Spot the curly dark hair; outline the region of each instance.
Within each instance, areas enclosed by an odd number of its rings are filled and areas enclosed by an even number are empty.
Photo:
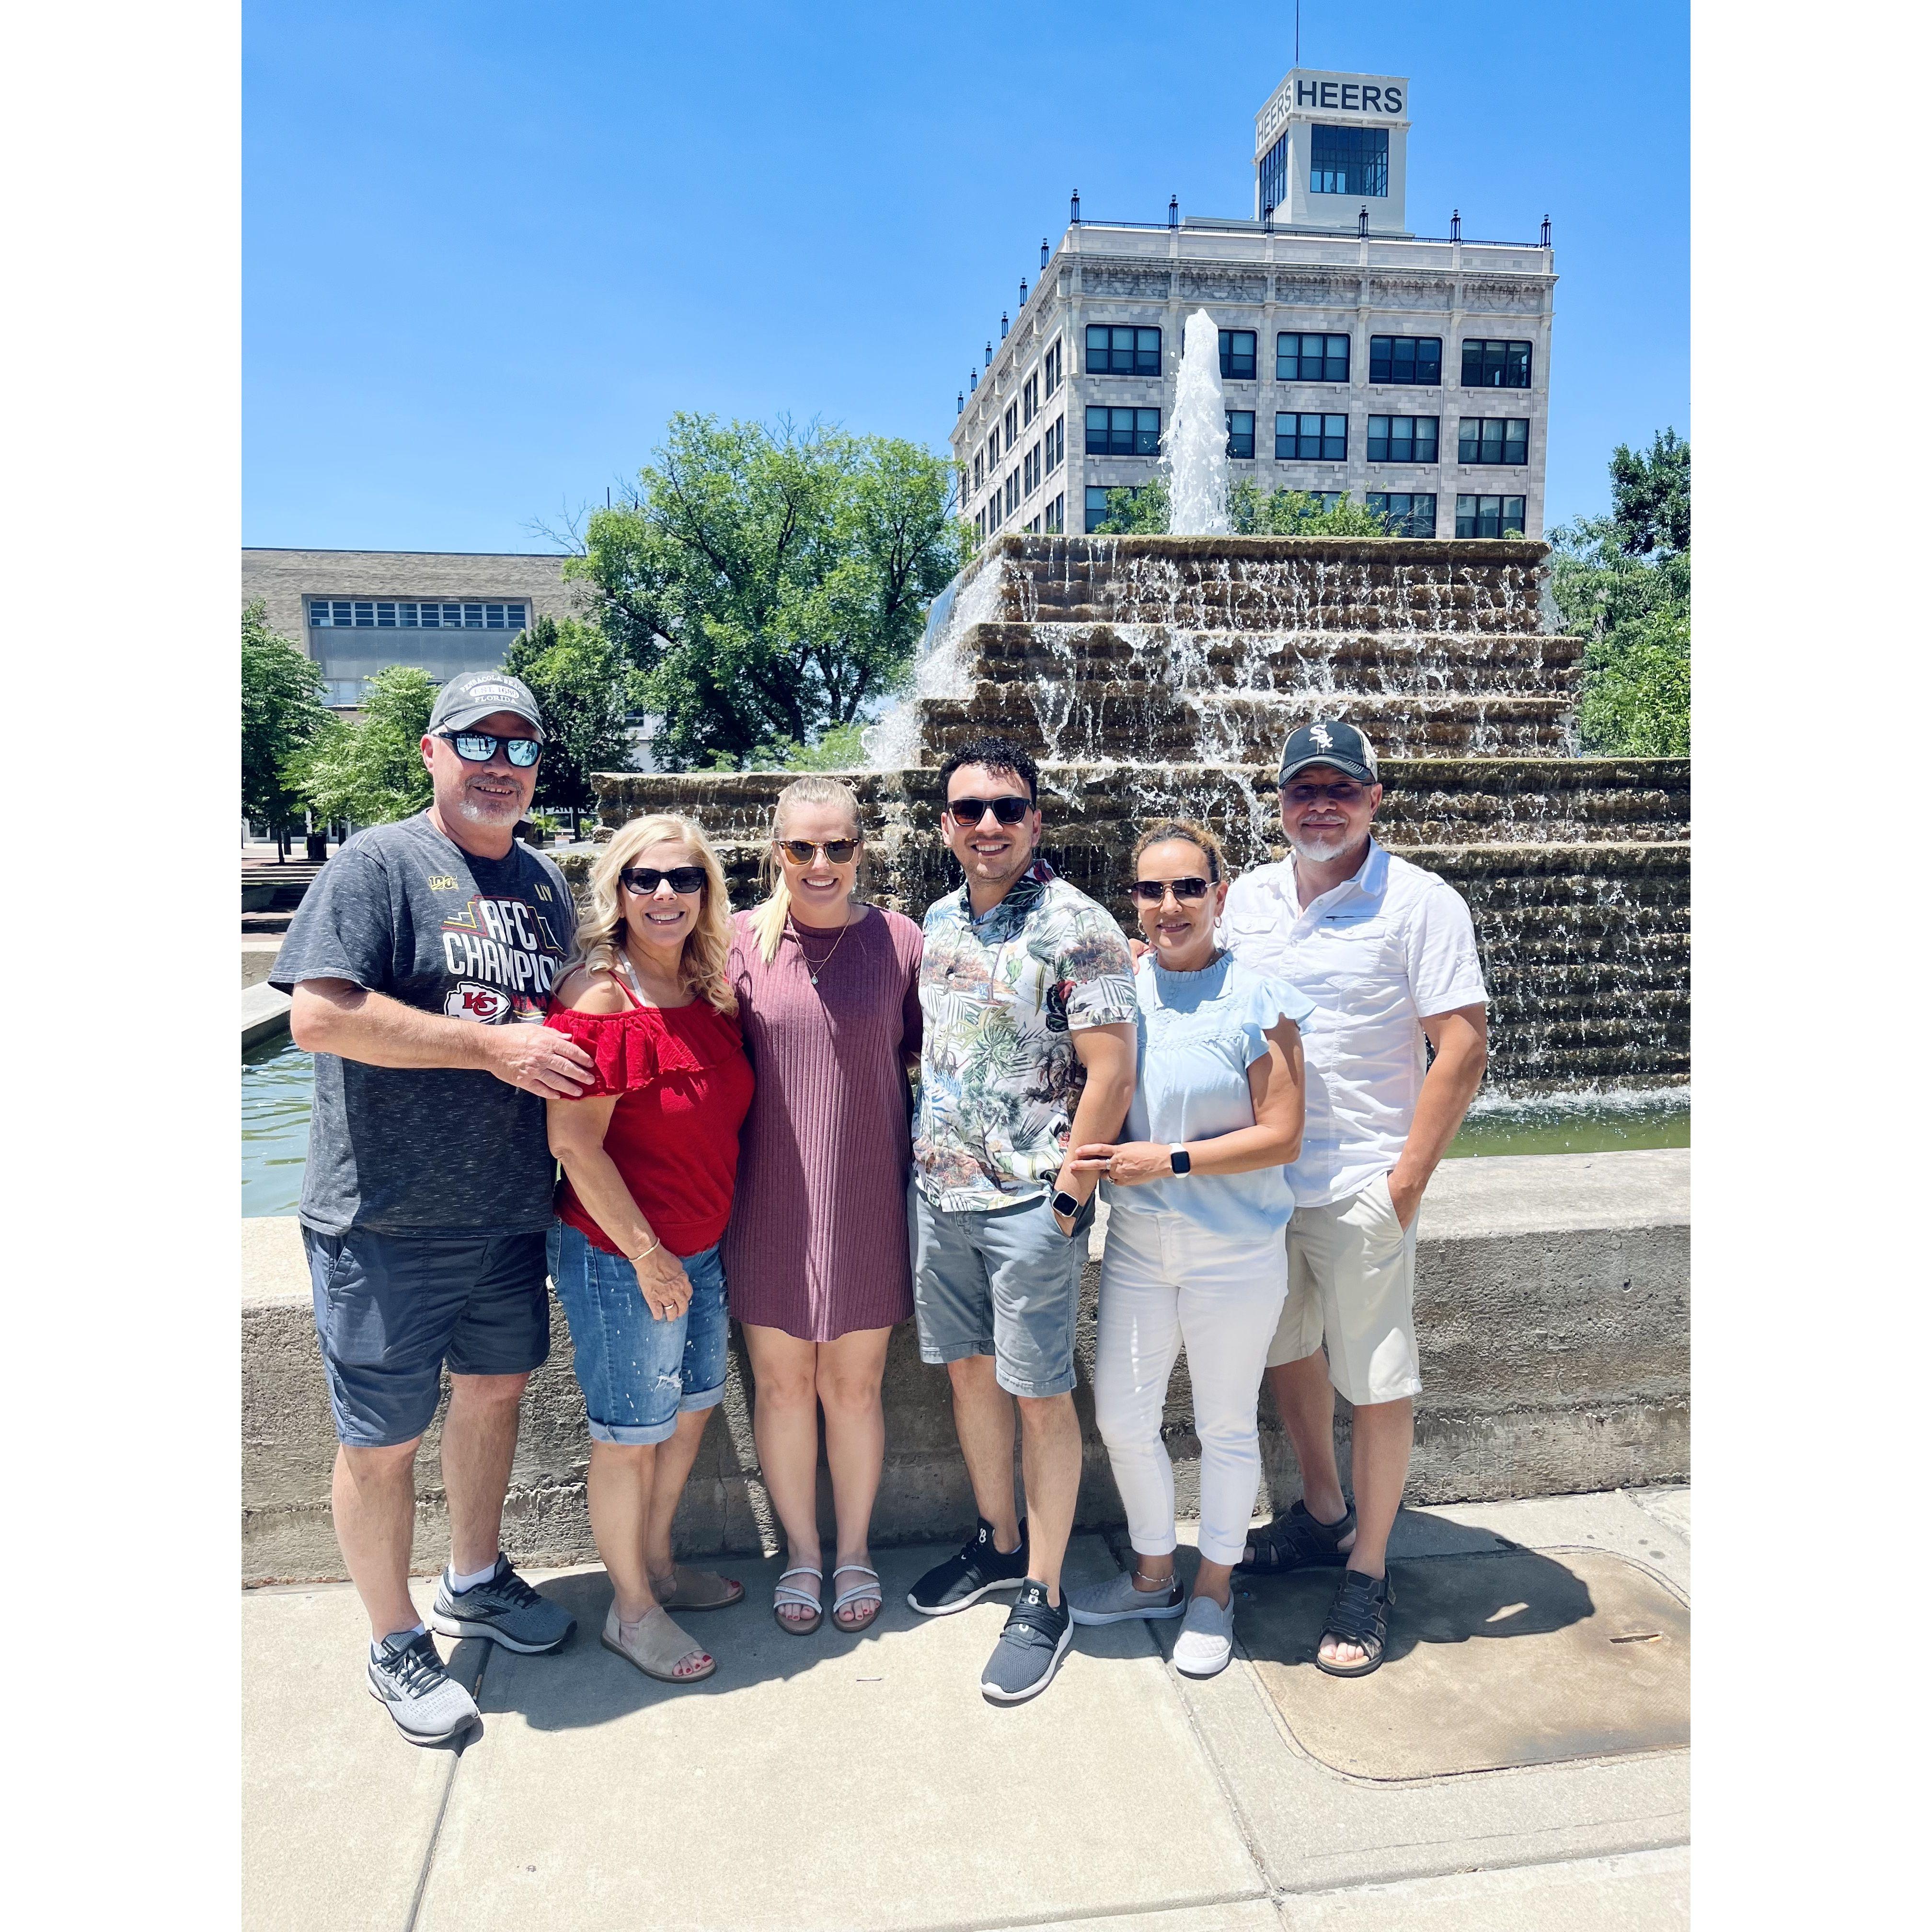
[[[940,767],[940,802],[945,802],[952,775],[963,766],[980,765],[996,772],[1010,772],[1024,783],[1030,803],[1037,806],[1038,776],[1035,760],[1014,741],[1003,736],[990,734],[972,738],[951,754]]]

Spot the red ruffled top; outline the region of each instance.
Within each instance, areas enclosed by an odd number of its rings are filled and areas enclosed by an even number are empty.
[[[737,1022],[700,999],[680,1009],[634,1008],[611,1016],[554,1009],[545,1022],[580,1044],[595,1060],[595,1077],[584,1096],[617,1096],[604,1145],[655,1234],[681,1259],[702,1252],[720,1240],[730,1217],[742,1124],[752,1098],[754,1078]],[[563,1176],[555,1200],[558,1216],[606,1252],[622,1252],[593,1220]]]

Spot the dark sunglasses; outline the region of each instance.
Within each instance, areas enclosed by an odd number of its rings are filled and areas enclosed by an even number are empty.
[[[536,764],[543,748],[539,740],[525,737],[506,737],[484,733],[446,731],[435,734],[453,745],[460,757],[466,762],[481,764],[489,762],[500,746],[506,749],[509,763],[514,767],[526,768]]]
[[[1020,823],[1033,808],[1032,800],[1022,796],[1010,795],[989,800],[963,798],[949,801],[944,809],[961,826],[976,826],[989,809],[1000,824],[1010,826]]]
[[[702,866],[692,865],[674,867],[666,870],[649,867],[624,868],[618,875],[624,888],[640,896],[655,896],[661,884],[668,880],[674,893],[687,896],[700,892],[706,884],[706,872]]]
[[[1364,788],[1353,782],[1343,781],[1323,785],[1309,784],[1292,784],[1282,788],[1282,795],[1287,802],[1297,806],[1305,806],[1324,800],[1343,806],[1356,803],[1364,794]]]
[[[1183,878],[1166,881],[1135,880],[1128,889],[1131,897],[1140,903],[1157,906],[1168,891],[1172,890],[1178,901],[1197,901],[1205,898],[1210,888],[1210,880],[1197,876]]]
[[[822,851],[829,863],[843,864],[851,859],[861,842],[856,839],[839,839],[820,843],[798,840],[778,841],[782,850],[794,862],[802,866],[811,862],[815,854]]]

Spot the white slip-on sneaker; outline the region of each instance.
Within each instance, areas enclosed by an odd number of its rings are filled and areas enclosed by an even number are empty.
[[[1205,1594],[1197,1593],[1189,1601],[1172,1656],[1173,1666],[1179,1672],[1195,1678],[1210,1678],[1223,1670],[1232,1659],[1234,1613],[1232,1595],[1226,1610]]]

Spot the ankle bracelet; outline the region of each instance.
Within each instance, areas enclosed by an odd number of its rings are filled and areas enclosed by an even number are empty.
[[[1166,1577],[1158,1578],[1151,1577],[1136,1569],[1131,1573],[1132,1579],[1137,1584],[1145,1583],[1155,1588],[1171,1589],[1175,1580],[1174,1574],[1172,1571]]]

